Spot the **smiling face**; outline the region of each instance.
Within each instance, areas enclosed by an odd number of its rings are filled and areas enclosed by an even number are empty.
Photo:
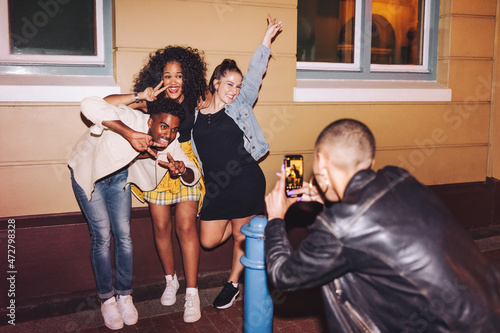
[[[242,77],[238,72],[230,71],[224,76],[219,80],[214,80],[215,94],[216,98],[223,102],[225,104],[231,104],[238,95],[240,91],[242,81]]]
[[[183,83],[183,76],[181,67],[180,63],[176,62],[168,62],[165,66],[163,72],[163,87],[167,87],[166,92],[166,96],[171,99],[178,101],[180,103],[184,98],[182,89]]]
[[[154,114],[149,118],[148,122],[149,130],[148,134],[152,136],[154,142],[159,143],[163,145],[169,145],[173,141],[174,141],[179,130],[180,121],[178,117],[167,113],[162,113],[160,114]]]

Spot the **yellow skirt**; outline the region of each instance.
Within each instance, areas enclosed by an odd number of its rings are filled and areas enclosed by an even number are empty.
[[[193,186],[187,186],[182,183],[178,177],[174,179],[170,177],[170,173],[167,172],[161,181],[154,190],[142,192],[139,188],[132,186],[132,190],[134,194],[139,200],[144,201],[158,205],[169,205],[185,201],[198,201],[198,212],[200,211],[202,200],[205,194],[205,189],[203,177]],[[189,159],[195,164],[202,174],[200,165],[192,149],[190,141],[180,143],[181,147]]]

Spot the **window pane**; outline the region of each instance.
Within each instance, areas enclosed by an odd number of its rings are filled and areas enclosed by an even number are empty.
[[[64,55],[96,55],[95,34],[96,23],[94,10],[95,6],[94,0],[63,1],[35,0],[8,0],[9,10],[10,48],[10,54]]]
[[[354,32],[355,0],[298,0],[298,23],[297,46],[297,61],[347,63],[354,63]]]
[[[423,25],[423,4],[424,0],[373,0],[372,5],[372,28],[371,51],[371,64],[377,64],[422,65]]]

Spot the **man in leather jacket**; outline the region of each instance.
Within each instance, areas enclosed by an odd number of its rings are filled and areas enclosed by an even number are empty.
[[[293,290],[321,286],[330,332],[500,332],[500,273],[479,251],[467,233],[450,215],[433,193],[404,170],[396,167],[386,167],[376,172],[371,169],[374,159],[375,141],[371,131],[363,124],[353,119],[342,119],[327,126],[316,140],[313,169],[317,185],[294,191],[301,194],[304,201],[319,198],[314,192],[318,188],[329,203],[309,228],[309,234],[297,251],[293,251],[286,236],[284,217],[289,206],[300,198],[285,198],[284,171],[272,192],[266,196],[269,221],[266,230],[265,251],[268,276],[272,285],[281,290]]]

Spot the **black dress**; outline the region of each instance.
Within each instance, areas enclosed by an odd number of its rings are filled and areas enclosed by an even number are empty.
[[[202,220],[212,220],[242,218],[257,214],[263,214],[265,210],[265,203],[264,199],[266,186],[264,174],[257,163],[244,148],[243,132],[223,108],[218,113],[205,115],[200,112],[195,123],[193,131],[193,139],[202,164],[206,189],[206,193],[200,215]]]
[[[193,127],[194,123],[194,109],[189,109],[188,104],[185,99],[181,104],[185,113],[185,118],[181,123],[179,127],[179,134],[180,132],[179,141],[180,143],[190,141],[191,139],[191,131]]]

